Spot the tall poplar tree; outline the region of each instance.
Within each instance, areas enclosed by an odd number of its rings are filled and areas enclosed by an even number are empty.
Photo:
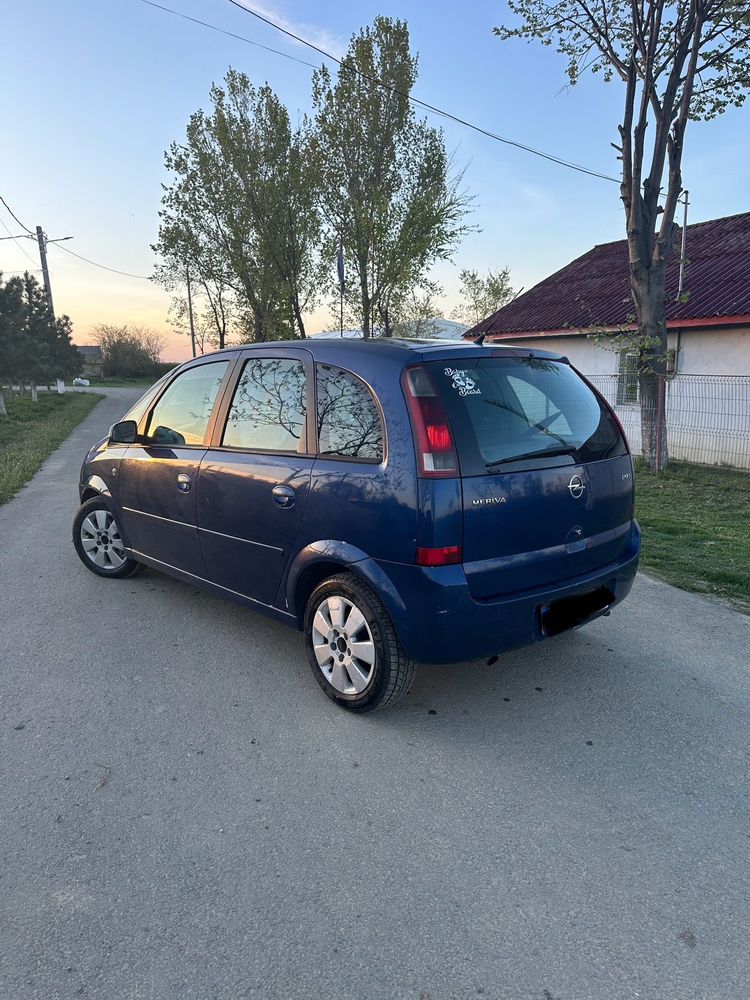
[[[237,311],[250,313],[250,335],[256,342],[297,335],[305,337],[303,313],[313,307],[320,284],[320,218],[317,201],[315,144],[307,121],[294,130],[287,110],[267,84],[256,89],[246,75],[230,69],[222,86],[211,87],[211,114],[199,110],[189,118],[185,144],[173,143],[164,160],[174,179],[164,190],[158,243],[154,248],[166,265],[156,278],[167,284],[188,267],[213,304],[221,302],[224,289],[231,289],[237,301]]]
[[[420,284],[435,261],[450,258],[467,227],[464,222],[469,200],[460,190],[460,178],[452,177],[443,133],[417,118],[409,98],[418,74],[417,58],[410,54],[408,26],[402,21],[379,16],[371,27],[366,27],[353,37],[334,81],[325,66],[313,74],[313,98],[321,161],[321,201],[330,232],[329,255],[333,256],[341,238],[347,259],[347,304],[368,338],[378,323],[386,336],[393,332],[392,306]]]

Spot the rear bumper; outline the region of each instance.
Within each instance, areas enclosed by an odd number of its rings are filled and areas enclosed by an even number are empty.
[[[622,601],[630,591],[637,571],[640,545],[640,530],[634,521],[628,551],[618,560],[588,573],[556,584],[504,595],[498,599],[476,600],[471,596],[463,569],[460,565],[432,569],[402,564],[377,562],[379,573],[386,575],[401,600],[393,601],[381,591],[407,655],[421,663],[448,663],[481,658],[534,643],[545,638],[541,611],[554,602],[589,594],[600,589],[608,589],[612,599],[585,619],[590,621]]]

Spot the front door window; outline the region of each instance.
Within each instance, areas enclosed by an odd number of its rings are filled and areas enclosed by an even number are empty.
[[[189,369],[178,376],[170,385],[158,401],[151,415],[146,433],[150,444],[171,446],[202,445],[216,397],[229,364],[227,360],[206,363]]]

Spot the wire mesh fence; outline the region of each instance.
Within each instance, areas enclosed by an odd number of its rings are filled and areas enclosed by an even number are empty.
[[[682,374],[665,377],[663,400],[667,432],[667,447],[670,458],[705,465],[723,465],[750,470],[750,376],[712,376]],[[605,376],[588,376],[589,381],[600,391],[615,409],[624,428],[633,453],[641,454],[641,390],[636,373],[628,372]]]

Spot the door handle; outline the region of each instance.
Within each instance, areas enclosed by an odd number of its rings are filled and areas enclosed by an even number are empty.
[[[295,492],[291,487],[284,485],[275,485],[272,490],[273,501],[279,506],[285,508],[290,508],[294,505],[295,497]]]
[[[189,475],[182,473],[177,476],[177,488],[180,493],[189,493],[191,486],[191,479]]]

